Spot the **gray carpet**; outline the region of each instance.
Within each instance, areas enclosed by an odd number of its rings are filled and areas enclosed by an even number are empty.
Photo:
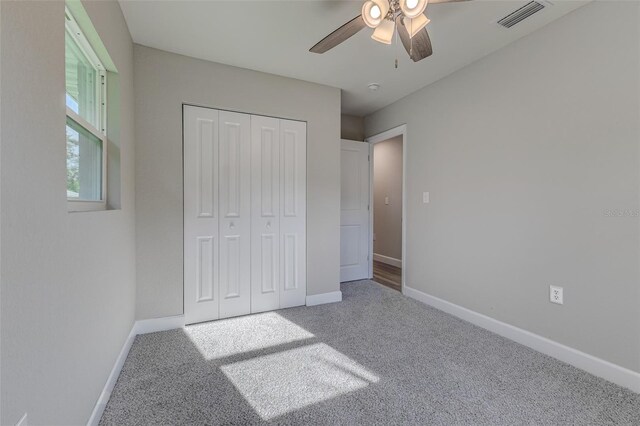
[[[463,425],[640,424],[640,395],[636,394],[420,303],[371,281],[361,281],[342,285],[344,302],[327,305],[295,308],[196,325],[183,329],[137,336],[101,421],[102,425],[198,424],[408,424]]]

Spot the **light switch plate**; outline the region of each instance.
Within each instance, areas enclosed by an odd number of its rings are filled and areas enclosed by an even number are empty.
[[[389,205],[389,198],[387,195],[384,200],[385,205]]]
[[[429,203],[429,192],[423,192],[423,203]]]

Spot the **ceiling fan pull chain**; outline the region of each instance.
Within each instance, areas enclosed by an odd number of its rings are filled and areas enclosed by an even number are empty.
[[[409,56],[413,58],[413,37],[411,37],[410,40],[410,51]]]

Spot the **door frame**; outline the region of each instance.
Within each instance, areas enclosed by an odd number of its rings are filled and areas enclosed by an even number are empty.
[[[374,220],[373,195],[374,170],[373,163],[373,153],[374,145],[397,136],[402,136],[402,146],[403,150],[402,157],[402,233],[401,266],[402,270],[401,279],[401,292],[405,294],[406,282],[406,221],[406,175],[407,153],[407,125],[403,124],[372,136],[365,139],[365,142],[369,143],[370,166],[369,192],[369,196],[371,207],[369,211],[369,274],[372,279],[373,275],[373,248]]]

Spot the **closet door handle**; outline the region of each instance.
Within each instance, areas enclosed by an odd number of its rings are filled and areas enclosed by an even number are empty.
[[[235,227],[235,226],[234,222],[230,222],[230,226],[229,224],[230,229],[234,229]]]
[[[271,222],[269,222],[271,221],[267,222],[266,227],[267,229],[271,229]]]

